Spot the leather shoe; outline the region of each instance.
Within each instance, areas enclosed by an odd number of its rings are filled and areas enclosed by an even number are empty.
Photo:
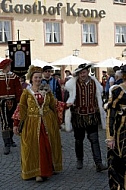
[[[77,160],[77,169],[82,169],[83,167],[83,161],[81,160]]]
[[[17,147],[16,143],[14,142],[12,142],[11,145],[11,147]]]
[[[5,146],[4,149],[4,155],[8,155],[10,152],[10,147],[9,146]]]
[[[101,163],[100,163],[96,165],[96,171],[99,172],[104,171],[102,170],[107,170],[108,168],[109,167],[105,166]]]
[[[36,178],[36,182],[42,182],[43,180],[44,179],[40,176],[37,176]]]

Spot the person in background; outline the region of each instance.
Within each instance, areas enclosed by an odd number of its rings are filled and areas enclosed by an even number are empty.
[[[116,72],[116,71],[120,70],[120,67],[119,66],[114,66],[113,68],[115,74]]]
[[[59,130],[59,126],[56,108],[56,103],[57,101],[51,91],[48,84],[41,84],[42,76],[42,68],[31,65],[28,71],[27,77],[30,82],[31,86],[30,88],[24,90],[21,96],[19,104],[19,116],[20,122],[25,121],[23,126],[21,134],[20,132],[21,138],[21,155],[22,177],[24,180],[29,179],[35,177],[37,182],[44,181],[49,177],[52,176],[53,172],[60,172],[62,169],[62,159],[61,140]],[[13,130],[15,134],[19,135],[19,129],[18,125],[19,121],[16,117],[13,116],[14,120],[14,125]]]
[[[49,84],[51,90],[55,98],[60,101],[62,100],[61,87],[58,80],[51,76],[51,72],[53,68],[52,66],[44,66],[43,69],[43,75],[42,84]]]
[[[0,63],[0,103],[0,110],[1,122],[2,132],[2,136],[4,143],[4,154],[6,155],[10,153],[10,147],[14,147],[18,146],[16,144],[13,140],[13,122],[12,118],[11,118],[16,108],[18,102],[19,102],[22,91],[22,88],[20,83],[20,79],[17,75],[12,72],[11,71],[11,64],[12,60],[10,59],[6,59],[1,62]]]
[[[126,65],[120,67],[123,75],[123,83],[122,83],[118,85],[114,85],[109,95],[109,99],[107,109],[107,113],[106,132],[106,141],[108,149],[108,155],[107,153],[108,163],[108,168],[109,186],[111,190],[126,190]]]
[[[106,83],[108,79],[107,71],[102,71],[102,79],[101,84],[103,87],[103,99],[105,95],[105,91]]]
[[[64,79],[60,79],[61,92],[62,96],[62,101],[64,102],[65,88],[64,90],[65,84],[65,80]]]
[[[71,72],[69,71],[71,70],[65,70],[66,77],[65,78],[65,82],[69,80],[72,76]]]
[[[26,81],[26,76],[24,75],[20,77],[20,81],[22,86],[22,89],[26,89],[29,85]]]
[[[120,85],[119,84],[123,83],[123,75],[121,70],[117,70],[115,73],[115,80],[114,84]]]
[[[69,70],[65,70],[66,77],[65,78],[65,83],[74,76],[72,74]],[[69,96],[69,92],[64,88],[64,102],[66,102]]]
[[[109,89],[113,84],[114,86],[115,78],[115,70],[114,72],[113,68],[108,68],[107,70],[108,76],[109,76],[107,80],[105,89],[106,97],[106,102],[108,100],[109,96]]]
[[[102,90],[102,87],[95,77],[93,77],[89,76],[89,69],[91,65],[85,63],[78,66],[78,67],[74,72],[74,77],[67,81],[65,85],[65,87],[68,91],[69,93],[69,97],[66,103],[70,103],[74,105],[71,108],[71,113],[72,117],[71,118],[72,126],[74,131],[75,145],[75,150],[77,161],[77,169],[82,169],[83,167],[83,159],[84,155],[83,150],[83,141],[85,137],[85,133],[87,132],[87,137],[89,140],[91,144],[92,154],[93,152],[93,158],[96,165],[96,171],[99,172],[107,169],[107,167],[102,164],[102,161],[100,148],[98,136],[98,118],[97,118],[100,107],[102,107],[102,99],[101,101],[101,105],[98,104],[98,100],[100,102]],[[67,115],[64,116],[67,118]],[[102,113],[101,116],[102,118]]]
[[[61,77],[60,73],[53,73],[52,75],[55,79],[59,81],[59,85],[60,83],[60,75]]]

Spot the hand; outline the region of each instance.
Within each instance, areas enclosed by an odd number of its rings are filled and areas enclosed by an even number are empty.
[[[14,126],[13,129],[13,131],[15,135],[19,135],[18,127],[16,126]]]
[[[73,105],[72,103],[68,103],[66,104],[67,108],[68,108]]]
[[[114,149],[115,145],[115,140],[108,140],[107,145],[110,149]]]

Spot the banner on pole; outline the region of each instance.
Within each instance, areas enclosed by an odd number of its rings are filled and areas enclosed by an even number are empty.
[[[20,77],[26,74],[28,69],[31,64],[31,60],[30,45],[30,40],[22,40],[20,41],[8,41],[9,57],[11,60],[12,58],[11,71],[13,72],[19,76]]]

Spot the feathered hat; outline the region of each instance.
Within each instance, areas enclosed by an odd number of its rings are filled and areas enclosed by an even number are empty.
[[[28,71],[26,78],[27,76],[27,80],[30,80],[32,74],[33,76],[33,73],[42,73],[43,71],[44,70],[40,67],[32,65],[30,65]]]
[[[79,67],[75,69],[73,73],[74,76],[76,76],[76,74],[77,74],[81,71],[85,69],[88,70],[90,67],[91,69],[92,64],[83,63],[85,64],[81,64],[78,66]]]

